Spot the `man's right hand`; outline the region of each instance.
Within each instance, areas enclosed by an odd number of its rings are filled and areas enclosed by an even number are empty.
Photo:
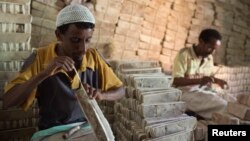
[[[83,83],[83,86],[90,99],[93,99],[102,100],[102,94],[100,90],[96,89],[85,83]]]
[[[67,72],[70,71],[72,71],[74,67],[74,62],[70,57],[64,56],[60,56],[55,58],[53,58],[55,59],[51,61],[48,65],[46,63],[45,66],[46,64],[45,68],[44,73],[49,76],[55,75],[57,73],[62,69]]]
[[[201,78],[200,83],[200,87],[204,86],[205,85],[209,85],[213,83],[214,83],[214,78],[213,77],[203,76],[205,77]]]

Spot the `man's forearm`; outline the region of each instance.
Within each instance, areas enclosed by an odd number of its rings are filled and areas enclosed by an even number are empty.
[[[173,85],[177,87],[180,86],[196,85],[199,85],[201,83],[201,79],[200,78],[196,79],[185,78],[183,77],[184,78],[180,77],[178,78],[174,78]]]
[[[224,80],[214,77],[213,78],[215,83],[220,83],[218,82],[224,81]]]
[[[105,92],[102,94],[103,98],[102,100],[113,101],[118,100],[125,96],[125,90],[123,86],[121,87],[120,87],[116,89],[107,91],[108,92]]]
[[[215,78],[214,76],[214,83],[218,84],[220,87],[224,89],[225,87],[227,89],[229,87],[226,81],[222,80],[223,79]]]
[[[8,91],[3,95],[3,108],[6,108],[20,105],[21,104],[28,98],[31,93],[37,86],[40,83],[45,79],[47,78],[47,75],[43,73],[39,73],[39,74],[33,77],[29,80],[23,83],[24,84],[19,84],[15,86]]]

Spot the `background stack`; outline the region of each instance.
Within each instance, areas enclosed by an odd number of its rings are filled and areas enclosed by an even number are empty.
[[[157,62],[150,61],[142,62],[125,62],[120,62],[112,63],[117,74],[123,82],[126,87],[126,97],[115,104],[115,123],[113,124],[113,128],[116,135],[116,140],[124,141],[159,140],[157,141],[170,139],[178,141],[189,141],[192,139],[193,131],[196,125],[196,118],[189,116],[185,115],[184,113],[186,106],[184,102],[180,101],[181,91],[177,89],[171,87],[172,83],[172,77],[166,75],[161,72],[161,68]]]
[[[249,21],[249,6],[250,2],[246,0],[233,1],[217,0],[152,0],[126,0],[120,1],[108,0],[104,2],[104,0],[97,0],[96,4],[98,8],[102,7],[103,11],[103,15],[109,11],[116,7],[116,11],[113,12],[117,19],[109,23],[116,26],[108,26],[109,31],[114,31],[114,34],[109,32],[109,35],[114,35],[114,37],[106,38],[106,36],[98,36],[98,42],[95,47],[101,50],[101,52],[105,54],[105,44],[114,43],[113,52],[108,57],[115,59],[153,59],[161,62],[164,70],[171,71],[172,63],[177,52],[184,47],[190,47],[198,42],[198,36],[202,29],[207,28],[214,28],[220,31],[223,37],[222,43],[222,47],[218,49],[215,55],[215,62],[222,64],[227,64],[232,66],[237,65],[247,65],[249,61],[249,43],[250,37],[249,33],[250,28]],[[101,14],[96,11],[94,11],[98,21],[103,21],[105,16],[99,16]]]
[[[83,4],[88,6],[92,11],[96,19],[96,26],[95,31],[93,37],[91,41],[91,47],[101,47],[97,49],[102,53],[102,55],[106,58],[110,58],[112,54],[114,56],[113,51],[114,53],[114,41],[113,43],[115,33],[118,32],[118,27],[116,32],[116,26],[124,26],[119,21],[119,16],[122,6],[122,4],[123,0],[90,0],[89,2],[85,0],[86,1],[82,0]],[[124,41],[123,44],[125,45]]]
[[[195,129],[195,134],[196,140],[202,141],[207,139],[207,125],[212,124],[218,125],[219,124],[239,125],[240,124],[250,124],[250,116],[248,115],[250,103],[250,96],[249,92],[250,80],[250,68],[248,67],[234,67],[218,66],[214,68],[214,76],[224,80],[228,82],[228,89],[224,90],[220,89],[221,88],[216,88],[223,97],[229,101],[227,108],[225,112],[219,112],[213,113],[212,118],[211,120],[206,121],[202,120],[198,121],[196,131]]]
[[[212,119],[213,124],[226,124],[237,125],[241,124],[246,125],[250,125],[250,95],[249,93],[245,93],[243,94],[239,94],[237,97],[237,101],[233,102],[229,102],[227,106],[227,111],[223,113],[219,112],[213,114]]]
[[[220,66],[214,68],[214,75],[219,78],[224,80],[228,82],[229,88],[226,90],[225,91],[226,94],[230,94],[235,97],[239,94],[245,93],[250,91],[250,68],[248,67],[239,66],[237,67],[232,67]]]
[[[5,0],[0,2],[0,56],[0,138],[5,141],[10,140],[29,140],[29,138],[36,130],[38,110],[34,107],[33,107],[25,113],[22,109],[15,108],[6,110],[2,109],[3,104],[2,101],[3,90],[5,83],[14,77],[18,72],[21,68],[25,58],[27,58],[31,52],[30,42],[31,34],[31,22],[32,18],[30,14],[30,0]]]
[[[207,125],[250,125],[250,95],[249,93],[245,93],[243,94],[238,94],[237,99],[237,101],[231,102],[229,102],[226,108],[226,111],[224,112],[216,112],[212,114],[212,119],[210,120],[200,120],[197,122],[197,126],[195,132],[195,137],[197,141],[206,141],[207,139]]]
[[[150,59],[160,61],[165,71],[171,71],[173,60],[179,50],[185,47],[190,47],[198,42],[198,36],[202,29],[207,28],[214,28],[221,32],[223,37],[222,42],[222,47],[218,49],[215,55],[215,62],[232,66],[239,65],[249,65],[250,56],[249,52],[250,48],[250,29],[249,20],[250,2],[247,0],[226,0],[177,0],[33,0],[31,7],[34,18],[32,25],[35,29],[31,32],[34,36],[31,41],[33,47],[39,47],[47,44],[52,41],[55,41],[54,31],[55,27],[54,23],[56,14],[60,9],[69,4],[74,3],[79,3],[89,6],[96,18],[96,28],[92,40],[91,47],[95,47],[102,53],[105,58],[116,59],[141,59],[145,60]]]
[[[96,26],[91,45],[99,50],[105,58],[114,59],[137,59],[148,60],[148,59],[160,61],[164,71],[171,72],[172,63],[178,51],[185,47],[190,47],[198,42],[199,33],[205,28],[214,28],[221,32],[223,37],[222,42],[222,47],[218,49],[215,55],[215,62],[232,66],[239,65],[245,66],[249,65],[250,56],[249,52],[250,48],[250,29],[249,20],[250,2],[247,0],[216,0],[129,0],[33,0],[31,6],[31,13],[34,17],[32,24],[34,28],[31,41],[32,47],[38,47],[46,45],[53,41],[57,41],[54,35],[55,25],[55,18],[58,11],[67,5],[74,3],[78,3],[89,6],[96,19]]]
[[[56,38],[55,34],[56,24],[56,17],[58,12],[62,7],[55,5],[58,3],[54,3],[57,1],[39,0],[32,0],[31,5],[31,12],[33,17],[32,24],[32,29],[31,46],[34,47],[41,47],[49,44],[49,43],[57,41]],[[66,5],[61,5],[64,6]]]

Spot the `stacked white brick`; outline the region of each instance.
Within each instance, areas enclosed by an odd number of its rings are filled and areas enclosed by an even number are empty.
[[[96,24],[95,29],[91,42],[91,47],[99,48],[97,49],[106,56],[106,55],[109,56],[110,52],[113,52],[113,48],[105,47],[107,44],[112,43],[113,43],[113,41],[115,33],[115,28],[118,22],[120,12],[122,5],[123,0],[99,0],[95,1],[92,1],[92,4],[94,8],[93,13],[95,17],[96,20]]]
[[[115,104],[115,121],[114,125],[113,125],[117,140],[126,141],[158,140],[157,141],[170,139],[178,141],[190,141],[192,138],[192,134],[196,124],[196,118],[185,115],[184,113],[186,106],[184,102],[180,101],[181,91],[177,89],[171,87],[172,81],[172,77],[166,75],[162,73],[158,63],[153,61],[135,62],[128,62],[124,61],[116,63],[112,62],[115,71],[121,79],[126,87],[126,97]]]
[[[25,59],[30,55],[31,51],[30,41],[31,35],[31,25],[32,17],[30,14],[30,0],[5,0],[0,2],[0,56],[0,116],[0,136],[1,140],[18,140],[16,139],[24,140],[28,140],[32,134],[36,130],[38,111],[36,108],[29,109],[26,113],[21,109],[14,108],[6,110],[2,109],[2,98],[4,85],[14,77],[20,70]]]
[[[0,44],[0,82],[1,87],[0,85],[1,92],[0,97],[1,97],[3,93],[3,89],[5,82],[9,80],[14,77],[19,70],[20,70],[23,63],[23,60],[27,57],[28,57],[31,52],[30,44],[31,30],[31,20],[32,18],[30,14],[30,7],[29,9],[30,0],[14,1],[16,0],[8,0],[4,1],[1,1],[0,4],[1,11],[0,16],[0,37],[1,35]]]
[[[218,124],[231,124],[235,125],[244,124],[250,125],[250,94],[249,92],[244,94],[239,94],[236,102],[229,102],[227,108],[227,112],[225,113],[214,113],[212,117],[213,121]]]
[[[58,6],[55,0],[33,0],[31,6],[31,12],[33,17],[32,24],[32,31],[31,46],[34,47],[41,47],[47,45],[52,42],[55,42],[56,40],[55,32],[56,26],[55,22],[58,11],[63,8],[64,5]]]
[[[215,66],[214,71],[216,74],[214,74],[215,76],[228,82],[228,84],[229,88],[225,91],[227,93],[225,94],[230,94],[235,97],[237,97],[238,94],[244,93],[249,91],[250,81],[250,67],[244,66],[246,67],[241,66],[235,67],[219,66],[221,67],[216,67]]]

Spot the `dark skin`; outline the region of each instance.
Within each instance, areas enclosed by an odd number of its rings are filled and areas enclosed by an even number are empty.
[[[212,84],[213,83],[218,84],[221,88],[225,88],[223,87],[227,86],[227,82],[218,78],[216,78],[212,76],[203,76],[205,77],[195,79],[184,77],[182,77],[174,78],[173,84],[178,87],[179,86],[197,85],[200,85],[200,87],[206,85]],[[213,38],[208,42],[204,42],[201,38],[199,41],[199,43],[194,49],[195,53],[199,58],[203,59],[207,57],[215,51],[219,46],[220,48],[220,41]],[[202,65],[202,64],[203,63],[199,64]]]
[[[3,96],[3,108],[7,108],[20,105],[25,102],[25,100],[29,97],[31,93],[41,82],[47,78],[56,74],[62,69],[70,75],[68,76],[74,77],[75,73],[73,68],[78,69],[82,61],[87,49],[93,34],[93,29],[79,29],[73,24],[71,24],[66,32],[63,34],[56,30],[55,33],[57,38],[60,43],[56,48],[56,52],[58,56],[47,65],[45,69],[27,81],[22,84],[16,85],[5,94]],[[111,101],[120,99],[125,95],[125,91],[123,87],[116,88],[105,92],[101,92],[100,90],[93,88],[86,84],[83,85],[90,98],[93,98],[97,100],[107,100]]]

